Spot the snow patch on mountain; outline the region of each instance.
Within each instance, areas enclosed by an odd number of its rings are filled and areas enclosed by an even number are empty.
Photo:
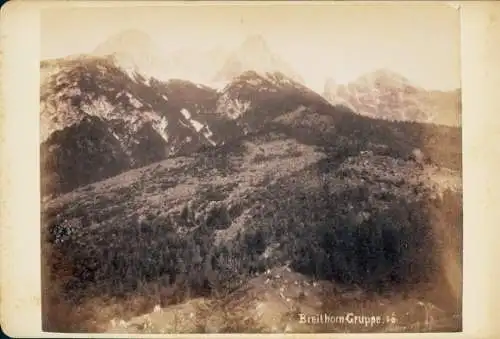
[[[81,104],[81,110],[85,113],[89,115],[100,117],[107,119],[111,118],[116,108],[111,104],[109,102],[105,96],[101,95],[97,99],[92,101],[90,104],[84,103]]]
[[[291,85],[293,85],[293,82],[291,81],[286,77],[276,72],[264,72],[263,77],[270,81],[272,83],[278,86]]]
[[[183,107],[180,111],[182,115],[183,115],[185,119],[190,120],[191,116],[190,112],[186,109],[184,108]]]
[[[169,140],[169,136],[167,132],[168,122],[167,118],[165,117],[163,117],[159,120],[157,120],[153,121],[152,126],[155,131],[162,137],[165,142],[168,142]]]
[[[129,99],[130,104],[133,106],[138,109],[143,107],[142,103],[136,98],[129,93],[126,93],[126,94]]]
[[[211,139],[211,138],[214,134],[213,133],[208,126],[205,126],[203,133],[204,136],[209,142],[212,146],[216,146],[217,145],[216,142]]]
[[[213,133],[208,126],[205,126],[205,131],[203,133],[206,138],[209,138],[213,136],[214,135]]]
[[[262,80],[259,78],[254,78],[256,79],[251,79],[247,80],[247,83],[253,86],[258,86],[262,85]]]
[[[216,142],[215,143],[212,139],[208,138],[207,137],[207,141],[213,146],[216,146],[217,145]]]
[[[201,129],[203,129],[204,125],[197,121],[193,119],[190,120],[190,121],[193,127],[195,128],[196,132],[200,132]]]
[[[204,127],[205,125],[196,120],[195,120],[191,118],[191,114],[186,108],[182,108],[180,111],[184,118],[189,121],[191,125],[196,131],[196,132],[200,132]]]
[[[110,130],[110,131],[113,136],[117,141],[121,141],[119,137],[116,133],[117,132],[115,132],[112,130]]]
[[[128,75],[130,79],[135,80],[135,71],[136,71],[134,67],[122,67],[123,71]]]
[[[232,98],[229,92],[225,92],[219,99],[216,110],[218,113],[223,114],[234,120],[239,118],[249,110],[251,106],[251,102],[243,100],[237,99]]]

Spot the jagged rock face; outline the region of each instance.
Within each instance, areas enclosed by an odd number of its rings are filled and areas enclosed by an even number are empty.
[[[101,58],[87,57],[83,56],[74,60],[58,60],[42,63],[42,68],[56,67],[59,69],[46,77],[41,84],[41,108],[42,130],[41,137],[44,141],[51,133],[77,123],[86,116],[98,116],[107,120],[116,119],[124,120],[129,122],[131,130],[135,130],[147,121],[162,120],[160,115],[153,106],[152,100],[148,100],[147,94],[158,96],[153,93],[148,93],[148,87],[146,81],[138,72],[128,72],[116,66],[112,57]]]
[[[414,85],[406,78],[396,73],[383,69],[365,75],[352,82],[345,85],[335,85],[331,80],[327,81],[323,95],[330,103],[344,105],[360,114],[376,118],[394,120],[426,122],[455,126],[461,125],[460,90],[448,92],[438,91],[429,91]]]
[[[281,73],[277,72],[260,73],[253,71],[247,71],[237,77],[221,91],[217,104],[216,111],[219,115],[224,116],[236,122],[243,129],[244,133],[266,127],[269,122],[281,115],[297,109],[301,106],[312,106],[316,105],[327,104],[323,98],[302,85]]]
[[[254,71],[246,71],[235,78],[220,91],[177,78],[165,82],[150,78],[134,70],[121,68],[114,57],[93,57],[82,55],[63,59],[42,62],[41,113],[43,152],[72,143],[70,134],[57,138],[50,139],[51,134],[72,127],[77,130],[84,119],[91,116],[96,117],[107,126],[106,130],[120,146],[121,150],[128,158],[122,171],[154,162],[175,155],[187,155],[204,147],[211,147],[229,142],[248,134],[276,129],[309,143],[325,143],[335,134],[341,133],[346,139],[351,132],[348,127],[352,123],[356,123],[349,112],[334,107],[324,98],[280,72],[261,73]],[[377,75],[373,78],[358,80],[360,88],[378,88],[379,93],[385,90],[380,82],[406,84],[406,79]],[[91,180],[103,180],[104,171],[99,173]],[[338,92],[346,91],[344,87],[337,86]],[[328,88],[336,87],[334,82],[330,81]],[[412,87],[407,87],[408,93],[413,93]],[[383,99],[377,98],[380,105]]]
[[[240,47],[231,54],[222,67],[216,74],[213,81],[229,81],[244,72],[251,70],[263,73],[268,72],[280,72],[297,82],[303,83],[302,77],[296,73],[288,63],[272,52],[264,38],[259,35],[252,35],[245,40]]]
[[[118,66],[114,57],[102,57],[78,56],[71,58],[42,62],[41,107],[41,132],[42,152],[48,152],[41,157],[49,156],[49,151],[58,147],[65,148],[73,143],[74,133],[81,131],[80,140],[85,139],[84,131],[94,127],[87,126],[99,122],[99,130],[110,136],[127,158],[126,162],[118,162],[124,166],[122,170],[161,160],[167,156],[185,152],[191,152],[204,145],[216,145],[215,137],[209,126],[210,116],[216,101],[216,91],[184,81],[173,81],[165,83],[149,78],[135,71],[124,69]],[[59,160],[52,168],[56,173],[67,166]],[[103,179],[108,172],[100,171],[90,181]],[[72,133],[60,133],[58,138],[50,138],[55,132],[63,132],[71,127]],[[77,159],[71,160],[70,154],[77,156],[71,152],[66,159],[69,163]],[[48,186],[46,187],[75,188],[71,186]],[[106,153],[111,147],[100,147]],[[93,143],[90,134],[87,138],[89,143]],[[111,139],[105,138],[99,142],[107,142]],[[113,156],[103,154],[103,156],[113,158]],[[118,173],[114,169],[108,173]],[[71,180],[76,184],[80,180]],[[89,116],[97,118],[88,120]]]
[[[65,143],[73,143],[71,134],[49,139],[54,132],[72,128],[78,130],[87,117],[97,117],[99,122],[106,125],[106,130],[119,145],[122,153],[128,158],[124,170],[133,167],[142,166],[174,154],[188,154],[204,146],[214,146],[263,127],[275,117],[298,107],[324,101],[320,96],[281,73],[259,73],[252,71],[246,72],[237,77],[221,91],[180,79],[173,79],[165,82],[147,77],[135,69],[123,69],[115,56],[95,57],[82,55],[71,58],[42,62],[41,109],[41,131],[42,151],[47,152],[57,146],[64,148]],[[83,182],[102,179],[105,171]],[[69,189],[73,186],[47,186]],[[52,170],[58,171],[54,164]]]

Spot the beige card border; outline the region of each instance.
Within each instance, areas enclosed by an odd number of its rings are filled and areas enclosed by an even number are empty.
[[[13,337],[112,337],[104,334],[57,334],[41,332],[40,292],[39,181],[39,136],[38,125],[39,103],[39,62],[40,44],[39,11],[42,7],[55,4],[43,1],[12,1],[2,7],[0,25],[2,57],[1,105],[0,190],[1,249],[0,274],[1,279],[0,310],[1,324],[5,333]],[[500,143],[494,139],[500,135],[500,67],[497,63],[500,59],[500,2],[460,2],[462,43],[463,139],[464,179],[464,307],[463,334],[398,334],[397,337],[496,338],[500,331],[499,323],[495,318],[500,300],[494,273],[500,273],[500,266],[496,262],[499,247],[496,243],[500,206],[495,205],[500,199],[499,181],[494,176],[500,172],[496,159],[500,159]],[[59,1],[57,6],[162,6],[175,4],[163,2],[108,2],[104,1],[72,2]],[[313,334],[286,334],[286,338],[325,337],[367,337],[362,335]],[[208,335],[211,337],[284,337],[280,334],[243,335]],[[205,335],[136,335],[136,337],[174,337],[178,338],[209,337]],[[388,334],[371,334],[370,338],[395,337]],[[128,335],[112,335],[117,338]]]

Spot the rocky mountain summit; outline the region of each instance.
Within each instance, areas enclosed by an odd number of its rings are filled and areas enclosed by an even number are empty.
[[[229,56],[221,68],[215,75],[213,81],[230,81],[234,78],[247,71],[255,71],[260,73],[277,72],[282,73],[295,82],[303,83],[302,77],[283,59],[272,51],[264,38],[260,35],[251,35],[235,50]]]
[[[118,64],[125,69],[129,69],[133,71],[140,71],[149,76],[155,76],[158,78],[167,79],[169,71],[165,62],[165,56],[162,50],[156,44],[148,34],[142,31],[132,29],[123,31],[111,36],[107,39],[101,42],[90,54],[94,56],[103,57],[113,56]]]
[[[71,59],[44,61],[41,66],[45,75],[41,87],[41,126],[42,172],[47,173],[48,191],[64,191],[75,188],[76,183],[64,185],[52,184],[58,181],[70,182],[72,177],[77,178],[81,176],[88,178],[79,182],[88,183],[102,179],[111,173],[116,174],[128,169],[158,161],[168,156],[197,149],[203,145],[215,145],[213,134],[208,125],[210,118],[207,114],[215,104],[216,96],[215,91],[186,81],[171,81],[163,83],[135,71],[126,70],[120,67],[113,56],[103,57],[80,56]],[[93,170],[100,165],[91,163],[96,156],[104,159],[113,170]],[[76,162],[95,174],[83,174],[77,170],[73,171]],[[193,97],[197,98],[196,102],[191,101]]]
[[[461,95],[460,90],[446,92],[442,91],[428,90],[415,85],[408,79],[394,72],[384,69],[380,69],[367,74],[347,84],[336,84],[333,78],[327,79],[323,95],[331,103],[345,105],[359,114],[382,119],[406,121],[414,121],[456,126],[461,125]]]

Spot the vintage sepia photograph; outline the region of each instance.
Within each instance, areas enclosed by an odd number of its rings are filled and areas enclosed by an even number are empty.
[[[462,129],[460,11],[444,3],[323,3],[319,4],[211,3],[184,4],[172,2],[161,6],[47,7],[40,12],[40,133],[42,328],[46,332],[157,334],[190,333],[355,333],[462,332]]]

